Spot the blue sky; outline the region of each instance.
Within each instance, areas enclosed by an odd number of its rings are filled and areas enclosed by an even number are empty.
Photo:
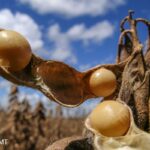
[[[23,34],[29,41],[32,47],[33,52],[46,59],[54,59],[62,61],[67,63],[79,70],[83,71],[98,64],[109,63],[115,62],[119,32],[119,24],[122,18],[126,16],[129,9],[133,9],[135,12],[135,17],[141,17],[145,18],[150,19],[150,1],[148,0],[137,1],[133,0],[65,0],[0,0],[0,27],[8,29],[12,29],[17,31]],[[9,83],[2,79],[1,80],[1,85],[0,94],[4,97],[6,92],[8,92]],[[38,92],[27,88],[20,88],[22,92],[27,94],[42,95]],[[146,35],[143,31],[143,26],[140,26],[140,32],[141,40],[144,41],[146,40]]]

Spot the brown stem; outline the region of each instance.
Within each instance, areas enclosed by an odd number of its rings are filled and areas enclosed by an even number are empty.
[[[125,29],[124,28],[124,24],[128,21],[129,17],[127,16],[121,21],[120,26],[120,30],[122,33]]]
[[[149,22],[148,29],[148,39],[147,43],[148,42],[147,44],[148,48],[147,46],[147,51],[150,51],[150,24]]]
[[[147,26],[148,30],[148,45],[147,49],[149,52],[150,48],[150,22],[147,20],[142,18],[138,18],[134,21],[136,21],[136,24],[140,22],[145,24]]]
[[[150,24],[148,20],[142,18],[138,18],[135,20],[138,24],[138,22],[141,22],[148,26]]]
[[[121,55],[121,51],[123,50],[122,47],[124,46],[123,41],[124,36],[128,34],[129,32],[132,36],[132,34],[131,30],[124,30],[121,34],[119,38],[118,50],[117,59],[117,63],[120,63],[121,61],[121,57],[120,59]]]
[[[133,51],[140,51],[142,49],[142,45],[139,40],[138,38],[136,25],[137,23],[137,21],[144,21],[144,20],[139,18],[137,19],[133,19],[133,16],[132,16],[134,12],[135,11],[129,10],[129,15],[122,20],[120,25],[120,29],[122,33],[121,34],[119,40],[118,49],[117,62],[118,64],[121,60],[121,55],[126,55],[126,57],[122,59],[124,60],[124,59],[128,58]],[[123,43],[123,39],[125,36],[126,34],[126,37],[128,33],[130,33],[132,40],[132,47],[129,47],[131,50],[130,49],[131,53],[128,53],[127,50],[128,45],[124,44]],[[124,24],[128,21],[130,25],[130,29],[124,29]],[[146,24],[148,24],[148,21],[145,21]]]
[[[141,50],[142,46],[139,41],[137,33],[136,24],[136,20],[133,19],[132,15],[134,12],[133,11],[129,11],[129,22],[131,27],[132,35],[133,49],[133,51],[136,51]]]

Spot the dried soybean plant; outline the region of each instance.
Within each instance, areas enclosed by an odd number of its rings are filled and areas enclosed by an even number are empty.
[[[119,39],[118,48],[117,60],[115,64],[99,65],[84,72],[80,72],[69,66],[61,62],[50,60],[44,60],[36,55],[32,54],[31,59],[29,63],[24,69],[17,71],[10,70],[5,67],[0,67],[0,72],[1,76],[10,81],[16,84],[29,87],[36,89],[40,91],[44,94],[50,99],[60,104],[68,107],[72,107],[77,106],[86,100],[90,98],[94,98],[100,96],[95,94],[91,89],[90,84],[90,79],[93,73],[98,70],[102,68],[112,72],[115,76],[117,83],[115,90],[110,96],[106,94],[104,99],[120,99],[129,105],[133,112],[135,121],[138,127],[146,131],[150,132],[149,105],[150,107],[149,100],[150,93],[149,91],[150,87],[149,83],[150,71],[149,72],[150,64],[150,22],[146,20],[141,18],[133,19],[133,11],[129,11],[129,15],[123,19],[120,26],[121,34]],[[148,27],[148,41],[147,50],[144,55],[143,49],[143,45],[140,43],[137,32],[137,24],[141,22]],[[124,28],[127,21],[129,24],[129,29]],[[2,30],[1,32],[6,30]]]

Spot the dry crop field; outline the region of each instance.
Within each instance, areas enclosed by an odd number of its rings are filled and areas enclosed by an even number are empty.
[[[36,108],[35,106],[34,111],[29,104],[27,99],[21,102],[18,101],[17,96],[18,92],[16,89],[12,89],[11,94],[10,92],[9,106],[7,110],[1,109],[0,112],[0,133],[1,139],[8,139],[8,144],[4,146],[5,145],[0,145],[0,149],[17,150],[42,150],[55,141],[64,137],[66,137],[74,135],[79,135],[82,133],[84,118],[64,118],[61,111],[61,106],[60,106],[55,110],[57,111],[55,116],[52,116],[50,112],[48,113],[41,102],[37,103]]]

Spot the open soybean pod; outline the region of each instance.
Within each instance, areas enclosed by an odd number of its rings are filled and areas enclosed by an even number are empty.
[[[93,73],[101,68],[105,68],[106,70],[110,70],[116,76],[117,84],[119,85],[121,81],[121,77],[122,71],[120,71],[124,69],[125,63],[116,64],[112,65],[102,65],[92,68],[87,71],[83,72],[80,72],[69,66],[61,62],[55,61],[46,61],[32,54],[32,58],[30,62],[27,67],[22,70],[18,72],[11,72],[2,68],[0,69],[0,73],[3,77],[12,82],[17,84],[26,86],[34,88],[39,90],[46,95],[49,99],[53,100],[62,105],[69,107],[74,107],[79,105],[89,98],[92,98],[99,97],[99,95],[96,95],[91,91],[89,82],[91,77]],[[116,85],[116,90],[112,95],[114,96],[118,91],[119,86],[117,86]]]
[[[82,78],[82,74],[69,66],[63,63],[55,61],[44,61],[39,65],[37,66],[36,73],[36,77],[37,83],[40,87],[40,89],[46,96],[51,95],[52,99],[57,102],[63,105],[68,106],[75,106],[80,104],[83,100],[83,84],[81,78]]]
[[[106,79],[107,77],[109,82],[109,78],[107,75],[107,70],[109,73],[109,70],[115,79],[113,89],[110,94],[111,96],[116,89],[117,85],[117,76],[119,76],[119,68],[123,67],[123,65],[118,66],[118,70],[115,65],[107,65],[99,66],[90,70],[86,72],[79,72],[73,68],[61,62],[53,61],[47,61],[43,62],[37,67],[37,71],[36,76],[37,82],[40,87],[39,89],[46,95],[51,95],[53,100],[63,105],[70,107],[76,106],[80,104],[86,100],[87,99],[102,96],[104,95],[94,95],[96,94],[92,92],[90,85],[91,87],[91,77],[93,73],[100,69],[101,71],[101,68],[103,73],[103,69],[104,71],[104,75],[106,71]],[[115,71],[114,72],[113,74],[110,70],[111,70]],[[109,68],[107,69],[104,70],[104,68]],[[106,85],[108,88],[109,89],[108,85]],[[103,90],[101,86],[101,90]],[[112,88],[111,85],[110,88]],[[103,92],[104,91],[100,92],[103,93]],[[108,84],[110,83],[105,83]],[[115,85],[115,90],[114,88]]]
[[[39,90],[46,95],[49,99],[53,100],[62,105],[70,107],[77,106],[89,98],[100,97],[114,96],[117,92],[120,84],[116,84],[121,82],[121,76],[125,63],[116,64],[112,65],[100,65],[96,67],[90,69],[84,72],[80,72],[62,62],[54,61],[47,61],[40,58],[31,53],[31,49],[29,44],[23,36],[16,32],[6,30],[2,30],[0,33],[0,38],[1,46],[0,44],[2,64],[1,66],[0,71],[1,76],[14,83],[34,88]],[[7,66],[2,66],[3,64]]]

